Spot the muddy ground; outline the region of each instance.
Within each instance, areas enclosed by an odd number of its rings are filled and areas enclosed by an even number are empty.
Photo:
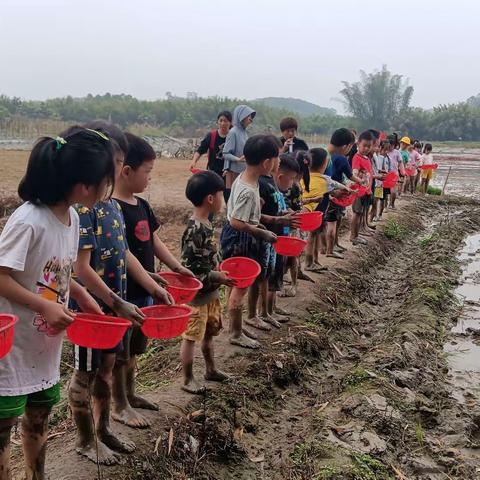
[[[317,284],[302,283],[298,298],[280,301],[282,306],[292,312],[292,320],[280,330],[262,335],[262,350],[245,354],[228,344],[226,332],[221,333],[216,346],[219,364],[235,378],[220,388],[213,385],[204,398],[193,398],[180,390],[178,342],[154,342],[140,364],[138,381],[143,393],[160,404],[160,414],[149,415],[155,425],[149,430],[136,432],[115,424],[114,429],[137,441],[137,453],[126,457],[121,467],[99,468],[74,454],[74,428],[64,399],[54,413],[46,467],[51,480],[117,479],[122,480],[183,479],[360,479],[480,479],[480,414],[477,389],[468,383],[460,397],[443,348],[451,337],[450,330],[463,309],[453,293],[461,273],[457,253],[466,234],[480,232],[480,204],[473,200],[453,198],[403,199],[398,212],[390,212],[369,248],[355,249],[343,238],[349,249],[345,261],[328,261],[329,272],[316,276]],[[158,160],[151,187],[146,194],[164,225],[161,238],[178,254],[179,240],[188,211],[183,192],[188,173],[186,160]],[[17,204],[15,190],[25,166],[26,152],[0,152],[2,179],[1,224]],[[62,365],[64,386],[72,371],[70,346],[66,344]],[[22,478],[18,433],[14,439],[14,479]],[[197,352],[197,375],[202,376],[202,361]]]
[[[350,249],[344,262],[329,263],[330,271],[316,277],[316,285],[303,283],[298,298],[280,303],[292,312],[292,320],[280,330],[262,335],[262,350],[246,354],[228,345],[226,332],[219,337],[217,347],[218,362],[235,377],[229,384],[212,388],[203,398],[192,398],[179,389],[178,343],[154,342],[140,366],[138,381],[148,397],[160,403],[160,415],[150,415],[155,425],[149,430],[135,432],[115,424],[115,429],[137,441],[137,453],[125,457],[124,464],[114,468],[100,467],[100,478],[130,480],[177,479],[363,479],[480,479],[480,412],[476,390],[472,390],[469,404],[457,400],[443,347],[462,307],[453,293],[461,271],[456,254],[466,234],[480,231],[480,203],[453,198],[405,199],[399,212],[391,212],[369,248]],[[52,480],[99,478],[97,467],[75,455],[73,427],[64,402],[57,410],[48,449],[47,470]],[[71,370],[67,353],[62,367],[67,378]],[[202,365],[198,353],[197,374],[202,375]],[[16,478],[20,478],[20,460],[16,460]]]

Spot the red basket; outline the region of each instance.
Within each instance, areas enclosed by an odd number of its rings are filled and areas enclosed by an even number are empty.
[[[368,187],[363,185],[358,184],[354,184],[350,186],[350,189],[354,191],[359,198],[360,198],[366,195],[368,190]]]
[[[182,334],[186,329],[193,309],[186,305],[155,305],[147,307],[141,309],[146,318],[141,328],[144,334],[149,338],[164,339],[168,339],[176,337]]]
[[[77,313],[73,322],[66,329],[67,335],[70,341],[78,346],[99,349],[110,349],[118,345],[129,327],[132,325],[130,321],[119,317],[86,313]]]
[[[304,231],[312,231],[317,229],[321,226],[323,218],[323,212],[319,211],[314,211],[312,212],[303,212],[298,214],[297,216],[300,220],[300,229]]]
[[[426,165],[422,165],[420,168],[423,170],[434,170],[438,168],[438,164],[434,163],[432,164]]]
[[[300,256],[304,249],[307,243],[305,240],[299,238],[287,236],[278,236],[277,241],[274,245],[274,248],[278,255],[296,257]]]
[[[228,277],[236,281],[235,287],[239,288],[246,288],[253,284],[255,280],[261,271],[261,267],[255,260],[245,257],[232,257],[223,261],[219,266],[219,270],[227,273]]]
[[[190,168],[191,173],[194,174],[206,171],[205,169],[194,168]]]
[[[175,303],[182,304],[191,302],[195,297],[198,292],[204,285],[196,278],[172,272],[159,272],[159,275],[169,283],[165,288],[172,296],[175,301]]]
[[[405,170],[406,175],[409,176],[415,176],[416,172],[416,169],[413,167],[407,167]]]
[[[14,326],[18,321],[18,317],[14,315],[10,314],[0,314],[0,359],[6,356],[10,351],[13,344],[14,336]]]
[[[394,188],[396,185],[399,179],[398,175],[394,172],[389,172],[385,177],[383,181],[383,188]]]

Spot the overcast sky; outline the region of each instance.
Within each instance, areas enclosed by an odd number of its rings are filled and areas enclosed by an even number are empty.
[[[251,99],[266,96],[296,97],[341,110],[341,105],[336,101],[342,80],[355,81],[361,68],[369,72],[386,64],[392,72],[405,75],[415,88],[413,104],[424,107],[463,100],[480,92],[480,29],[479,25],[480,3],[476,0],[243,0],[0,0],[0,93],[30,99],[43,99],[56,96],[113,93],[127,93],[143,99],[163,98],[167,91],[183,96],[190,90],[202,96],[218,95]]]

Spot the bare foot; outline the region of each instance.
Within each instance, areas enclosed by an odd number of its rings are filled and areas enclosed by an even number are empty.
[[[133,409],[130,404],[121,410],[115,411],[114,409],[111,414],[112,418],[116,421],[132,428],[146,428],[151,425],[150,421],[138,412]]]
[[[276,306],[274,310],[276,314],[287,316],[291,315],[289,314],[291,313],[278,306]]]
[[[97,433],[99,440],[109,448],[114,451],[122,453],[131,453],[135,451],[136,447],[135,443],[131,441],[121,439],[119,436],[108,431],[104,433]]]
[[[204,375],[205,380],[209,381],[218,382],[223,382],[230,379],[230,376],[223,372],[219,370],[213,370],[215,371],[205,373],[205,377]]]
[[[272,329],[271,328],[265,320],[258,316],[251,318],[247,318],[245,321],[246,324],[257,329],[265,331],[269,331]]]
[[[249,338],[257,341],[258,337],[255,333],[248,329],[244,327],[242,329],[243,334]]]
[[[305,280],[310,282],[315,283],[314,279],[313,279],[302,271],[299,271],[297,279],[298,278],[300,280]]]
[[[181,388],[188,393],[193,394],[201,394],[205,392],[206,388],[206,387],[198,382],[195,378],[190,378],[192,379],[189,379],[183,384]]]
[[[95,463],[98,461],[99,464],[109,466],[117,464],[120,460],[120,455],[114,452],[108,447],[100,441],[96,442],[94,440],[86,446],[76,446],[76,452],[80,455],[84,456],[91,461]]]
[[[279,296],[285,298],[291,298],[296,296],[297,291],[295,287],[292,287],[288,289],[284,289],[283,292],[280,293]]]
[[[286,323],[290,321],[290,315],[283,315],[275,312],[270,316],[272,317],[277,321],[280,323]]]
[[[138,396],[134,395],[136,396],[130,397],[128,399],[130,404],[133,408],[137,408],[150,410],[157,411],[159,410],[159,406],[156,404],[142,397]]]
[[[261,346],[260,345],[256,340],[253,340],[246,336],[247,335],[242,334],[241,336],[237,337],[232,337],[230,338],[230,342],[231,344],[245,348],[252,349],[257,349]]]
[[[267,315],[267,317],[265,317],[265,322],[269,322],[268,323],[276,328],[280,328],[281,326],[281,325],[275,317],[271,315]]]

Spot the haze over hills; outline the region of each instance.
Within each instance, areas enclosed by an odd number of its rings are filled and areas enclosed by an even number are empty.
[[[263,98],[258,98],[253,101],[260,102],[266,105],[274,108],[285,109],[295,113],[301,116],[306,117],[313,115],[327,116],[330,115],[336,115],[336,110],[332,108],[322,107],[310,102],[301,99],[281,97],[267,97]]]

